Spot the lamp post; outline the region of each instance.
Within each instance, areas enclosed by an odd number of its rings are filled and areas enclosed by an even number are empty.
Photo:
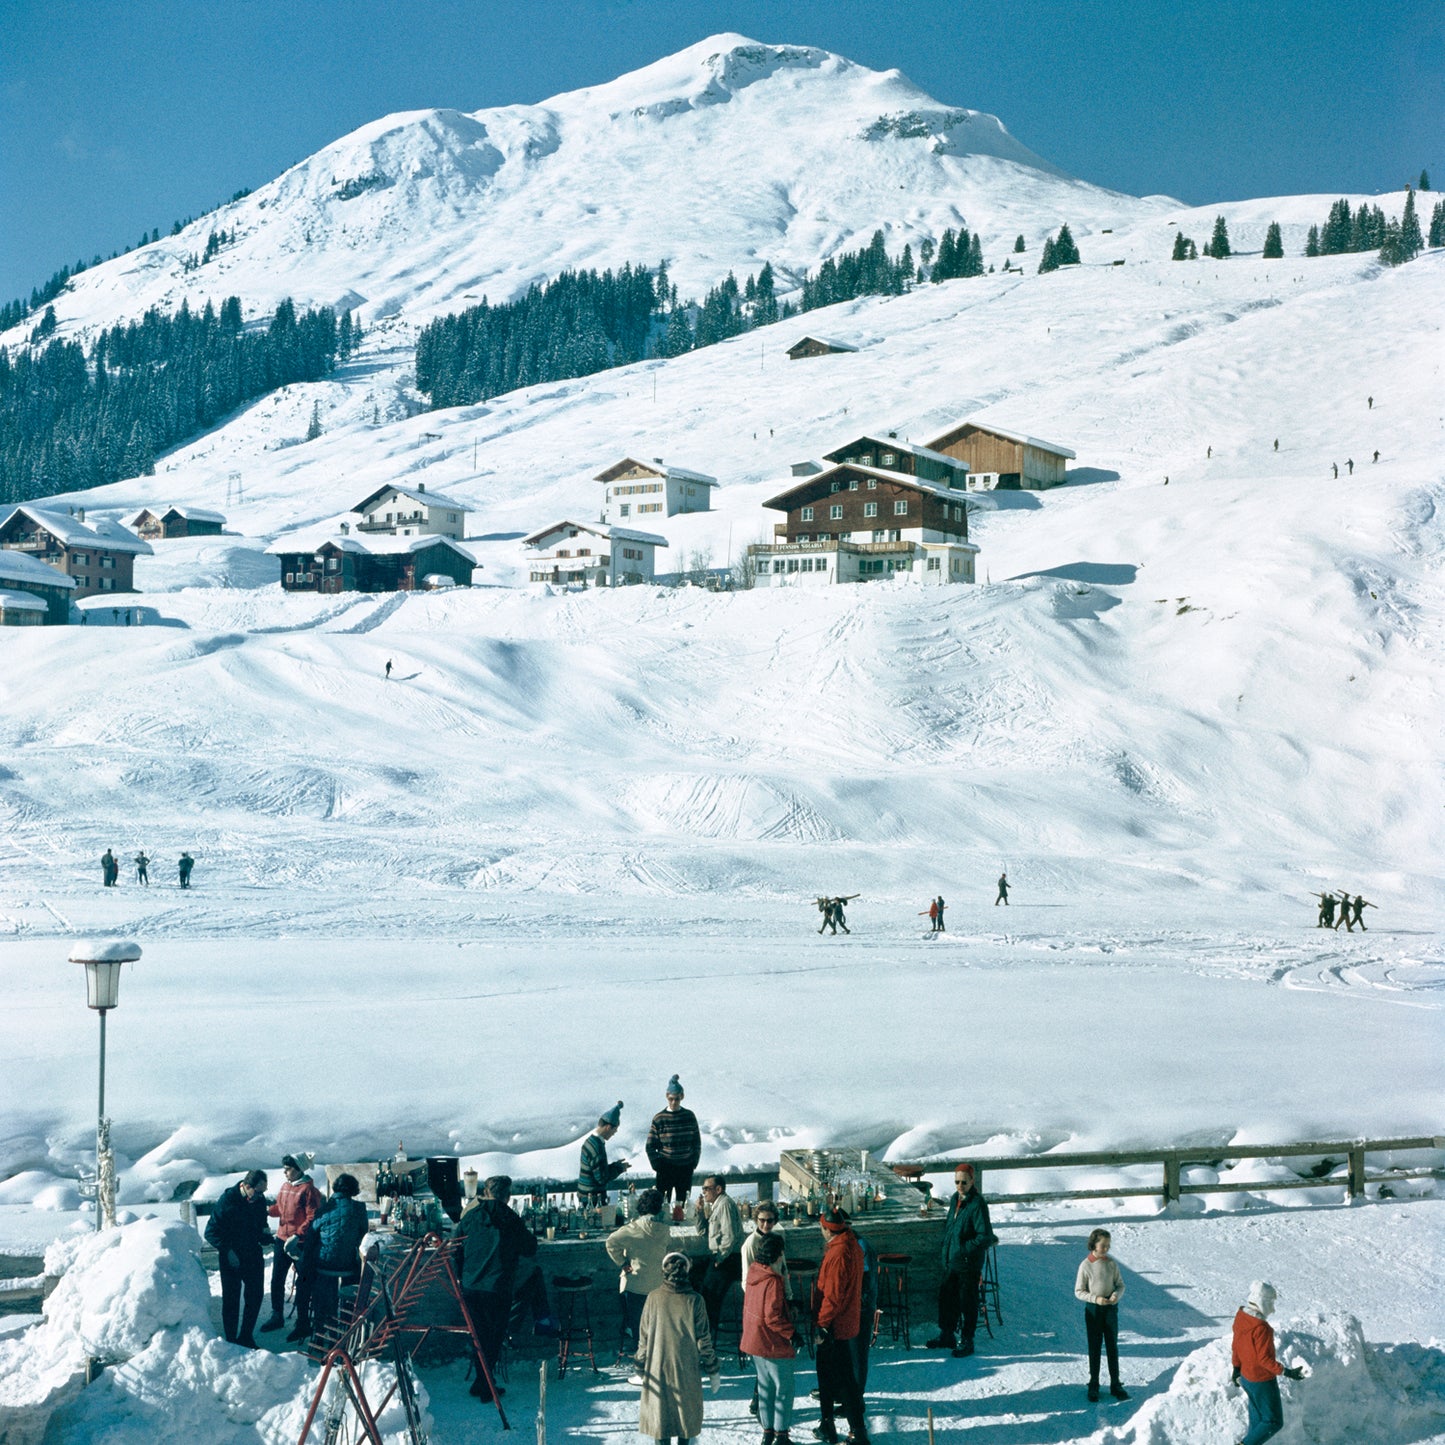
[[[107,1011],[118,1006],[119,979],[122,963],[138,961],[142,949],[134,941],[88,940],[74,943],[69,960],[84,965],[86,972],[88,1007],[99,1013],[99,1071],[96,1146],[96,1229],[115,1225],[115,1172],[109,1137],[110,1122],[105,1115],[105,1056]]]

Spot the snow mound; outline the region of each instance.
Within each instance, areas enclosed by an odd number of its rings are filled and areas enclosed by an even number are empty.
[[[1405,1443],[1426,1440],[1445,1430],[1445,1351],[1432,1344],[1369,1345],[1358,1320],[1350,1314],[1317,1313],[1292,1320],[1277,1329],[1276,1351],[1282,1363],[1302,1365],[1307,1373],[1301,1381],[1281,1380],[1286,1424],[1276,1439],[1283,1445],[1339,1445],[1364,1440]],[[1165,1393],[1146,1402],[1126,1425],[1105,1427],[1093,1438],[1100,1445],[1181,1445],[1185,1442],[1238,1439],[1244,1432],[1247,1409],[1243,1391],[1230,1383],[1230,1341],[1219,1338],[1183,1360]]]

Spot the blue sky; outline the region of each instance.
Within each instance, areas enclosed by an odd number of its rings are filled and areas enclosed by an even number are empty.
[[[465,110],[528,101],[610,78],[721,30],[739,31],[761,41],[819,45],[875,68],[898,67],[942,102],[990,111],[1035,152],[1086,180],[1138,194],[1164,192],[1194,204],[1259,195],[1394,190],[1429,166],[1445,187],[1445,6],[1425,0],[1295,0],[1156,3],[1092,0],[774,3],[679,0],[485,0],[0,0],[0,302],[27,292],[64,263],[112,251],[269,178],[343,133],[390,111],[447,105]]]

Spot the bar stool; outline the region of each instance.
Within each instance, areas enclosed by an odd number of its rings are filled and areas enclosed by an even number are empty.
[[[879,1269],[879,1305],[888,1324],[890,1339],[896,1344],[901,1338],[904,1350],[911,1350],[910,1274],[911,1256],[903,1253],[882,1253],[878,1255]]]
[[[994,1333],[990,1317],[1002,1327],[1002,1319],[997,1260],[997,1246],[990,1246],[985,1257],[979,1283],[980,1297],[980,1314],[990,1339]]]
[[[584,1341],[592,1372],[599,1373],[595,1358],[589,1296],[592,1285],[592,1275],[554,1276],[552,1286],[558,1302],[558,1315],[560,1324],[557,1369],[558,1379],[564,1378],[573,1355],[572,1344],[576,1341]]]

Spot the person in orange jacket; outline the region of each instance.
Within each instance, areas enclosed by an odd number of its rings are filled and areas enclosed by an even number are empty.
[[[286,1277],[294,1266],[296,1274],[296,1317],[298,1326],[309,1318],[309,1281],[299,1262],[309,1227],[324,1203],[323,1197],[294,1155],[289,1154],[283,1157],[282,1166],[285,1179],[267,1213],[278,1222],[270,1284],[271,1316],[261,1327],[262,1332],[276,1330],[283,1327]],[[288,1251],[286,1245],[293,1238],[299,1242]]]
[[[826,1243],[813,1288],[816,1348],[815,1359],[822,1417],[817,1433],[826,1445],[836,1445],[835,1408],[841,1403],[850,1428],[847,1445],[869,1445],[861,1391],[855,1372],[851,1342],[859,1332],[863,1268],[862,1250],[846,1212],[836,1207],[820,1216],[820,1225]]]
[[[1263,1281],[1254,1281],[1250,1287],[1247,1302],[1236,1314],[1233,1325],[1232,1380],[1244,1388],[1248,1404],[1248,1431],[1239,1445],[1263,1445],[1283,1428],[1283,1415],[1278,1380],[1281,1375],[1297,1380],[1304,1376],[1301,1367],[1282,1367],[1275,1358],[1273,1329],[1267,1319],[1273,1311],[1277,1295],[1273,1285]]]

